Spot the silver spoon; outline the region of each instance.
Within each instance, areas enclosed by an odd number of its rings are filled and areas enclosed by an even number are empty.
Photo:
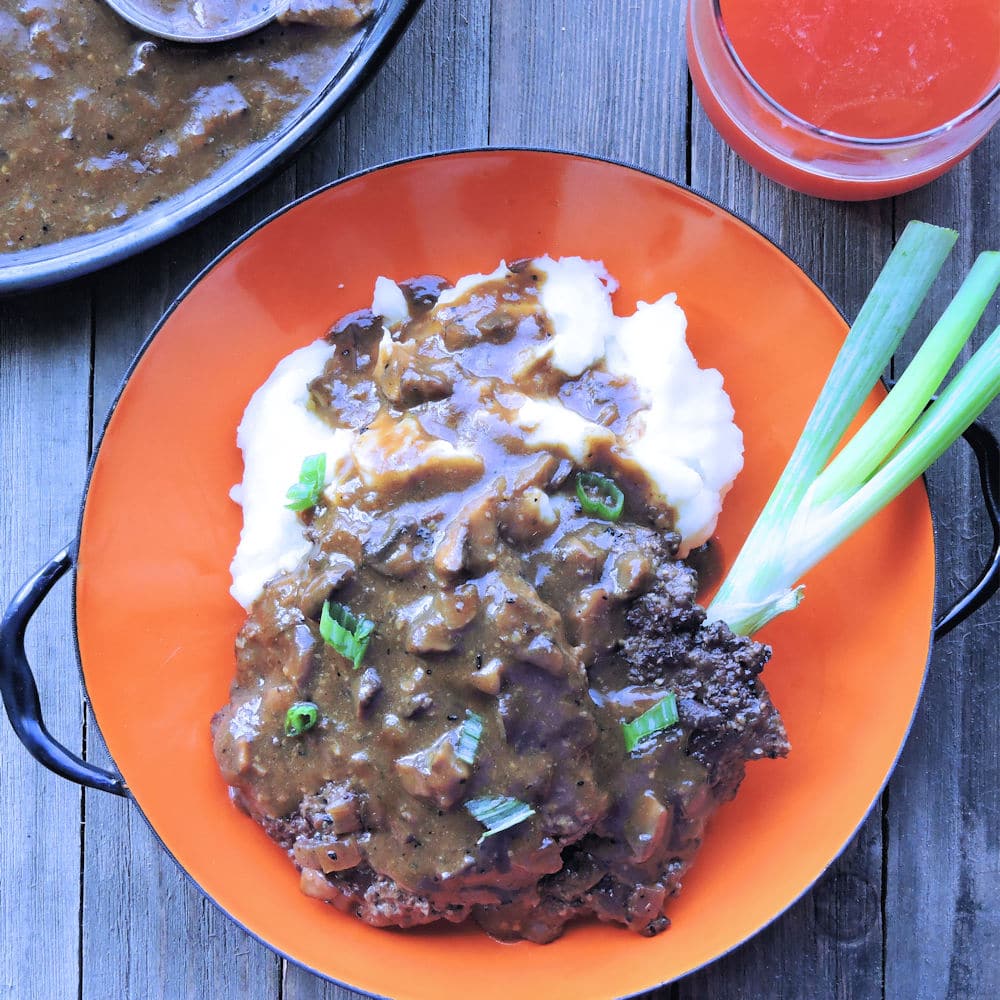
[[[152,35],[172,41],[188,43],[203,43],[220,42],[244,36],[262,28],[288,9],[291,0],[103,0],[107,5],[132,25]]]

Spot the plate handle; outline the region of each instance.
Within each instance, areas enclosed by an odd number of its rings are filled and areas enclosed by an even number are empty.
[[[44,724],[36,683],[27,658],[24,641],[28,623],[57,580],[74,565],[74,543],[69,543],[30,578],[12,599],[0,622],[0,695],[15,733],[32,756],[48,769],[65,778],[91,788],[128,797],[127,787],[120,776],[92,765],[73,754],[51,736]]]
[[[992,526],[993,538],[992,551],[976,582],[943,614],[934,626],[934,641],[942,638],[984,604],[1000,589],[1000,482],[1000,447],[995,436],[983,424],[976,422],[967,429],[963,436],[971,447],[978,462],[983,503]]]

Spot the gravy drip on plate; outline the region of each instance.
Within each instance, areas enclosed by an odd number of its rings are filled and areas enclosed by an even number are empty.
[[[429,276],[402,284],[411,317],[389,331],[368,311],[346,316],[328,335],[336,351],[309,390],[315,411],[333,426],[358,433],[316,508],[303,514],[312,548],[298,567],[265,585],[237,639],[237,674],[230,701],[213,720],[216,756],[236,800],[283,846],[300,869],[302,890],[378,926],[473,918],[498,938],[551,941],[572,918],[592,913],[650,935],[665,927],[664,900],[677,891],[715,805],[736,793],[746,759],[785,753],[781,720],[758,679],[768,650],[717,625],[703,626],[694,571],[678,560],[670,511],[651,504],[642,478],[614,441],[641,404],[632,381],[595,366],[574,379],[554,369],[539,349],[553,333],[537,299],[542,276],[526,262],[439,305],[445,281]],[[538,443],[518,423],[518,410],[527,398],[556,401],[610,432],[581,457]],[[321,639],[318,622],[328,598],[371,620],[377,628],[359,668]],[[585,513],[574,490],[580,467],[612,476],[625,493],[625,511],[616,523]],[[533,816],[489,838],[464,803],[487,796],[509,796],[531,806]],[[680,723],[626,752],[622,726],[662,700],[669,690],[677,697]],[[318,706],[318,724],[299,736],[285,736],[286,711],[301,700]],[[473,765],[461,759],[456,749],[469,711],[484,723]]]
[[[238,41],[206,46],[177,44],[151,39],[122,20],[98,0],[0,0],[0,253],[26,249],[107,228],[181,192],[210,175],[242,151],[269,138],[295,109],[333,77],[347,59],[361,24],[372,8],[372,0],[294,0],[285,20]]]

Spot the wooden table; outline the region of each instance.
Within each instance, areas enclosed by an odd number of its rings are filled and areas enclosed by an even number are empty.
[[[242,231],[294,197],[359,168],[424,151],[489,144],[558,147],[623,159],[690,185],[744,216],[788,251],[852,317],[905,221],[915,217],[961,229],[961,240],[944,272],[951,287],[979,250],[1000,246],[1000,129],[952,173],[921,191],[892,200],[850,205],[821,202],[783,190],[738,161],[715,135],[690,88],[684,55],[682,0],[430,0],[368,91],[285,170],[196,229],[126,263],[69,284],[0,302],[0,599],[6,602],[16,586],[74,533],[91,448],[132,356],[165,307],[202,267]],[[887,790],[849,848],[815,888],[757,937],[709,968],[650,995],[660,998],[984,998],[1000,996],[1000,685],[1000,602],[994,601],[939,645],[910,738]],[[22,751],[5,723],[0,725],[0,999],[27,1000],[211,997],[215,1000],[300,1000],[356,996],[285,963],[237,927],[184,878],[128,802],[82,790],[45,772]],[[49,727],[70,746],[95,761],[107,760],[81,695],[72,638],[69,586],[63,581],[38,616],[30,637]],[[974,577],[989,548],[989,524],[974,502],[975,466],[961,447],[933,470],[928,482],[938,527],[941,605]],[[1000,406],[994,404],[986,420],[1000,430]],[[993,329],[1000,311],[994,304],[982,329]]]

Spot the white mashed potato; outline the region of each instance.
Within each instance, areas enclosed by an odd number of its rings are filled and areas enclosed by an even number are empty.
[[[634,414],[618,443],[646,474],[656,496],[674,510],[684,555],[707,540],[714,531],[723,499],[743,465],[743,441],[719,371],[700,369],[685,341],[686,316],[671,293],[652,303],[639,303],[634,315],[615,316],[610,295],[618,287],[601,263],[575,258],[534,260],[534,266],[546,275],[539,297],[555,333],[525,364],[546,362],[572,378],[601,362],[610,372],[634,379],[645,408]],[[327,484],[336,481],[338,461],[351,452],[356,435],[350,430],[334,430],[309,410],[307,383],[321,373],[334,348],[322,339],[285,357],[250,401],[236,437],[244,458],[244,478],[231,495],[243,506],[244,526],[232,567],[234,598],[248,608],[271,576],[294,567],[309,549],[299,517],[285,507],[287,488],[297,480],[303,457],[321,452],[327,454]],[[526,399],[516,417],[532,446],[557,448],[581,463],[591,443],[614,437],[609,429],[584,419],[555,399]],[[394,281],[379,276],[374,287],[373,311],[384,318],[387,328],[395,328],[408,317],[405,297]],[[437,308],[443,308],[480,284],[503,276],[507,270],[503,262],[494,273],[467,275],[441,295]]]
[[[268,580],[278,573],[292,569],[309,549],[298,514],[285,507],[287,488],[298,480],[303,457],[326,452],[326,474],[328,483],[339,459],[348,453],[354,434],[346,430],[334,430],[308,408],[308,382],[322,371],[334,347],[321,339],[283,358],[264,384],[253,394],[237,431],[237,443],[244,455],[244,479],[230,491],[233,500],[242,505],[244,522],[238,547],[230,568],[233,581],[231,593],[241,605],[248,608]]]
[[[634,315],[623,317],[614,316],[610,294],[618,286],[600,263],[574,258],[553,259],[548,257],[536,260],[534,265],[548,276],[541,289],[540,300],[556,331],[544,350],[553,366],[573,377],[602,360],[609,371],[634,379],[647,406],[633,417],[623,440],[629,453],[644,470],[664,503],[674,508],[682,541],[681,556],[705,542],[714,531],[724,498],[743,465],[743,440],[719,371],[700,368],[685,341],[687,318],[671,292],[653,303],[639,302]],[[544,421],[555,433],[606,436],[606,428],[579,419],[575,422],[549,413]],[[519,413],[526,428],[537,418],[538,410],[530,405]],[[571,454],[586,451],[585,442],[575,441]],[[539,425],[534,434],[546,433]]]

